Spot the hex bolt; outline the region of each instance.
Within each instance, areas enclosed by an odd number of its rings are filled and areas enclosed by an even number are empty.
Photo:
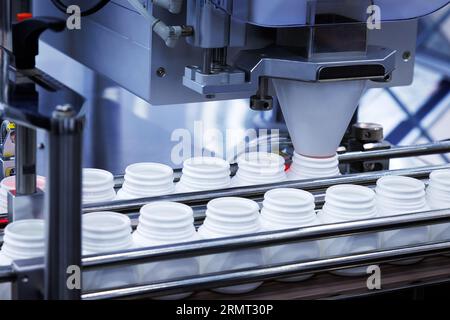
[[[67,104],[65,105],[58,105],[55,110],[62,113],[65,113],[73,111],[73,109],[71,105]]]
[[[161,78],[165,77],[167,73],[165,68],[161,67],[159,68],[158,68],[156,72],[157,76]]]
[[[53,117],[57,118],[74,116],[75,114],[74,108],[69,104],[64,104],[66,105],[60,105],[56,106],[55,110],[53,113]]]

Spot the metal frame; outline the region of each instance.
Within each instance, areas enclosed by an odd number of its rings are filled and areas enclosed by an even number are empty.
[[[36,144],[35,139],[36,129],[46,130],[49,139],[48,188],[45,203],[45,215],[47,231],[45,263],[36,267],[18,267],[15,263],[16,273],[15,289],[18,298],[39,297],[38,293],[30,294],[27,289],[21,290],[25,283],[29,284],[40,283],[45,287],[41,289],[46,299],[80,299],[81,290],[70,290],[66,284],[68,266],[81,264],[81,195],[82,137],[84,118],[80,112],[84,103],[83,98],[38,69],[18,70],[9,65],[9,57],[12,53],[11,42],[11,24],[16,12],[23,10],[23,4],[32,5],[28,2],[6,0],[1,2],[0,12],[1,40],[0,50],[2,58],[2,90],[0,105],[3,117],[13,121],[18,125],[16,155],[18,196],[35,194],[36,188]],[[36,276],[22,277],[22,274],[32,272],[37,272]],[[42,279],[34,281],[27,281],[36,277]],[[43,269],[44,279],[41,278]],[[22,279],[28,280],[22,283]]]

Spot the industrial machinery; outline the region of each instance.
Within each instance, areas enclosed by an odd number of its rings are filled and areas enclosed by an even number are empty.
[[[89,270],[188,257],[316,239],[441,223],[450,221],[450,210],[444,210],[339,224],[123,252],[98,256],[81,257],[81,212],[112,211],[124,213],[134,218],[141,205],[161,199],[185,203],[195,208],[197,222],[201,223],[208,200],[224,196],[238,196],[261,201],[265,191],[279,187],[299,188],[314,192],[319,208],[325,188],[337,184],[350,183],[372,186],[380,176],[400,174],[425,179],[432,171],[449,167],[443,166],[394,171],[385,170],[366,173],[354,173],[337,177],[180,195],[81,206],[81,157],[85,99],[35,66],[39,39],[154,105],[246,99],[253,110],[267,111],[280,104],[295,152],[310,157],[326,158],[334,155],[364,93],[371,88],[406,86],[412,82],[413,76],[418,18],[433,13],[448,4],[447,0],[422,1],[370,0],[123,0],[102,1],[89,12],[83,11],[78,15],[66,7],[71,1],[18,1],[4,0],[0,11],[2,76],[0,101],[4,118],[15,123],[17,194],[11,197],[10,220],[46,216],[47,231],[45,260],[18,261],[10,268],[0,268],[1,281],[13,281],[13,293],[15,298],[94,299],[157,296],[208,289],[225,285],[275,279],[284,276],[313,273],[415,257],[431,256],[450,251],[450,243],[444,242],[303,262],[196,276],[182,279],[169,279],[162,283],[142,283],[90,292],[66,288],[67,267],[73,265]],[[364,151],[364,142],[377,142],[361,135],[365,127],[356,127],[359,152],[340,154],[341,163],[362,164],[379,159],[383,166],[370,169],[387,169],[386,159],[449,152],[450,143],[444,142],[418,147],[389,148],[384,145],[371,151]],[[43,194],[36,191],[36,129],[46,130],[48,138],[48,186],[43,210]],[[34,17],[18,21],[18,13],[32,12]],[[70,30],[67,18],[75,18],[81,23]],[[92,1],[72,1],[84,8],[92,7]],[[365,171],[358,165],[352,165],[352,172]]]

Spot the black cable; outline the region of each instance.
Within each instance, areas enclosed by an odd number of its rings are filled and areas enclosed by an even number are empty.
[[[90,8],[81,12],[81,16],[88,16],[97,12],[110,2],[110,0],[99,0],[97,4]],[[68,6],[63,3],[62,0],[51,0],[57,9],[66,14],[67,14],[67,10]]]

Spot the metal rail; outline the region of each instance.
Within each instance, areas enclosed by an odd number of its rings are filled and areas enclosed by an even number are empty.
[[[450,141],[442,141],[433,143],[411,146],[392,147],[391,149],[359,152],[350,152],[338,155],[338,157],[341,164],[365,161],[381,160],[412,157],[446,153],[450,153]],[[124,180],[124,175],[117,175],[115,178],[115,187],[120,188]],[[175,169],[174,171],[175,181],[178,181],[182,174],[181,169]],[[237,171],[237,165],[232,163],[231,167],[232,175]]]
[[[412,157],[446,153],[450,153],[450,141],[444,141],[440,142],[412,146],[396,147],[385,150],[379,150],[359,152],[352,152],[339,155],[339,163],[349,163],[363,161],[367,161],[389,159]]]
[[[0,283],[10,281],[12,281],[16,279],[16,275],[13,270],[12,266],[3,266],[1,267],[0,268]]]
[[[118,266],[122,265],[183,258],[234,251],[242,249],[257,248],[276,245],[344,236],[398,229],[417,226],[450,222],[450,209],[384,217],[367,220],[353,221],[336,224],[322,225],[290,230],[278,231],[235,237],[201,241],[133,250],[102,255],[83,257],[82,264],[84,269],[89,270],[104,267]]]
[[[305,262],[283,265],[270,266],[263,268],[224,272],[193,277],[174,281],[128,287],[88,293],[82,295],[82,299],[87,300],[113,299],[139,297],[145,296],[150,297],[196,291],[239,284],[270,280],[285,277],[301,275],[335,270],[343,268],[356,267],[373,264],[378,264],[406,259],[436,255],[450,252],[450,242],[439,243],[365,253]]]

